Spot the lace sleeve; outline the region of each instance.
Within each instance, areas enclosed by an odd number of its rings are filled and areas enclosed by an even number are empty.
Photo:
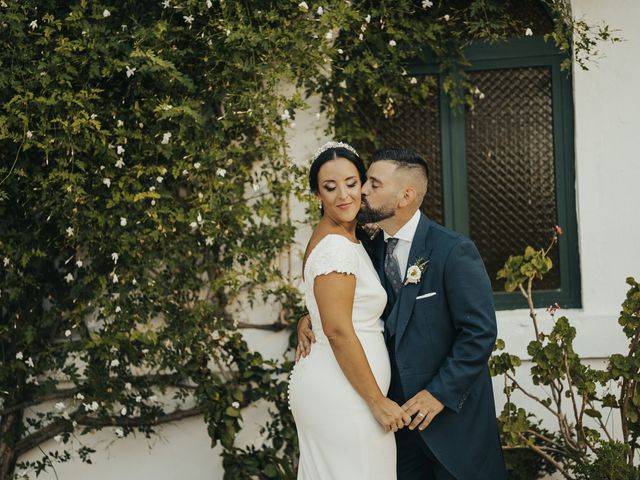
[[[358,254],[353,243],[343,236],[336,234],[330,234],[323,238],[316,246],[307,260],[307,266],[308,280],[312,280],[319,275],[324,275],[334,272],[357,275],[357,271],[359,260]]]

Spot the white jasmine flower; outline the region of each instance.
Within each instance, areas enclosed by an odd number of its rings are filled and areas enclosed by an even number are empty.
[[[123,155],[125,152],[125,148],[123,146],[119,145],[116,147],[116,151],[117,155]]]
[[[114,359],[110,362],[110,366],[113,367],[117,367],[121,364],[120,363],[118,359]]]
[[[121,308],[120,306],[117,306],[115,310],[115,313],[120,313],[122,309]]]
[[[170,1],[168,0],[164,0],[162,4],[164,9],[169,8],[170,6]]]
[[[158,183],[162,183],[164,179],[163,178],[162,176],[158,176],[156,179],[156,180]]]
[[[59,434],[54,436],[54,441],[58,443],[60,443],[62,440],[62,435]]]
[[[33,137],[33,132],[29,130],[29,131],[26,132],[26,136],[29,140],[30,139]]]
[[[70,337],[72,333],[71,330],[67,329],[64,333],[65,337]]]
[[[183,16],[184,21],[189,24],[192,24],[194,19],[195,18],[191,15],[187,15],[189,16]]]
[[[132,280],[132,284],[135,285],[137,284],[137,281],[134,277]]]
[[[3,0],[1,1],[0,2],[0,6],[4,8],[7,8],[8,6],[4,0]]]
[[[205,242],[205,243],[207,246],[211,246],[213,243],[213,238],[211,237],[206,237]]]
[[[80,260],[78,260],[77,262],[76,260],[76,265],[78,268],[82,268],[83,264],[84,263]]]
[[[303,1],[298,4],[298,6],[299,8],[305,11],[308,11],[309,9],[309,7],[306,1]]]
[[[110,16],[111,15],[109,11],[106,8],[103,12],[103,17],[106,18]]]
[[[151,186],[149,189],[149,191],[153,192],[154,191],[156,190],[155,186]]]
[[[4,257],[3,262],[3,263],[5,267],[9,265],[10,261],[11,260],[7,257]]]
[[[226,173],[227,173],[226,169],[222,168],[218,168],[216,172],[217,175],[221,177],[225,177]]]
[[[95,411],[99,408],[99,404],[95,401],[94,400],[91,404],[91,408],[94,412]]]
[[[170,104],[166,104],[168,105],[163,105],[162,109],[166,111],[170,110],[174,107]]]
[[[122,120],[117,120],[117,127],[121,127],[125,124],[124,123]]]
[[[164,144],[168,144],[172,136],[171,132],[165,132],[163,135],[163,137],[161,143]]]
[[[288,110],[284,110],[282,114],[281,115],[281,120],[285,121],[290,119],[290,112]]]
[[[365,18],[365,22],[368,23],[370,23],[371,19],[371,15],[369,13]]]
[[[31,368],[34,368],[34,363],[32,358],[30,356],[25,362],[26,365]]]
[[[418,82],[416,77],[412,77],[410,80],[410,84],[417,84]]]
[[[74,420],[72,423],[73,428],[76,428],[78,425],[77,421]]]
[[[117,263],[119,259],[119,254],[117,252],[113,252],[111,255],[111,258],[115,265]]]
[[[97,118],[97,114],[91,114],[90,117],[91,119],[95,119]]]
[[[84,400],[85,398],[83,394],[81,393],[77,393],[75,397],[76,399],[80,400]]]
[[[240,405],[239,402],[235,401],[232,404],[233,407],[237,409],[241,406]]]
[[[342,80],[339,84],[340,87],[344,89],[348,88],[347,87],[347,83],[346,80]]]
[[[433,2],[429,0],[423,0],[422,3],[422,8],[426,8],[425,9],[433,6]]]
[[[450,16],[451,15],[447,14],[442,17],[446,20],[444,21],[448,21],[450,20]]]
[[[142,399],[143,398],[139,395],[137,396],[136,396],[135,400],[137,403],[141,403]]]
[[[200,162],[196,162],[193,164],[194,168],[199,169],[201,167],[201,163]]]
[[[156,205],[156,201],[154,200],[152,200],[151,203],[152,206],[155,206]]]
[[[33,20],[29,25],[32,30],[34,30],[38,27],[37,20]]]
[[[120,428],[116,428],[115,431],[116,436],[120,438],[123,438],[124,434],[123,430]]]
[[[199,199],[203,199],[203,195],[200,191],[198,194],[198,197]]]
[[[190,227],[194,229],[198,227],[197,221],[196,223],[195,221],[190,223]]]
[[[70,237],[74,235],[74,230],[71,226],[66,229],[67,237],[68,235]]]
[[[66,406],[65,406],[64,402],[57,402],[54,406],[55,410],[60,412],[64,410],[65,410]]]
[[[389,41],[389,45],[392,47],[395,47],[397,45],[396,41],[392,39],[392,40]]]
[[[533,34],[533,32],[531,28],[527,28],[525,31],[525,35],[528,36],[532,36]]]
[[[364,37],[363,33],[360,33],[358,37],[360,41],[361,40],[362,41]]]
[[[124,217],[120,217],[120,226],[124,226],[123,227],[127,225],[127,219]]]
[[[126,66],[126,74],[127,78],[129,78],[134,75],[134,74],[137,69],[138,68]]]
[[[68,273],[64,278],[67,283],[69,283],[73,282],[74,278],[73,274],[72,273]]]
[[[104,178],[103,180],[103,184],[107,186],[108,187],[110,187],[111,183],[111,180],[108,178]]]
[[[127,390],[131,390],[132,388],[132,386],[130,382],[126,382],[124,386],[125,389]]]
[[[344,53],[342,49],[338,48],[340,49],[337,49],[337,51],[339,54],[343,54]]]
[[[156,402],[158,399],[157,395],[152,395],[149,397],[149,401],[154,402]]]
[[[319,6],[317,10],[317,14],[319,15],[323,15],[324,11],[323,7],[321,6]]]
[[[200,212],[198,212],[196,220],[199,224],[202,224],[203,223],[203,219]]]
[[[207,0],[206,2],[207,8],[211,8],[213,4],[212,4],[211,0]]]
[[[123,406],[120,412],[122,416],[125,416],[127,414],[127,410],[126,405],[124,408]]]
[[[112,276],[112,283],[114,283],[114,284],[119,282],[119,278],[118,278],[117,274],[113,273]]]
[[[331,40],[333,37],[333,33],[332,31],[328,31],[325,35],[325,37],[327,40]]]
[[[67,411],[63,411],[65,412],[62,412],[62,417],[66,420],[70,420],[70,416],[68,412]]]
[[[37,385],[39,384],[35,376],[31,375],[29,375],[26,380],[27,383],[29,384],[33,384]]]
[[[182,174],[184,175],[188,175],[188,171],[187,169],[183,169]]]

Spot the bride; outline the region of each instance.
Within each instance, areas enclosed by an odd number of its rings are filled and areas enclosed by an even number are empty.
[[[412,421],[398,404],[386,397],[391,377],[390,363],[383,336],[382,314],[387,300],[386,293],[363,246],[356,236],[356,216],[361,206],[361,188],[366,176],[364,165],[352,146],[342,143],[330,142],[319,149],[314,157],[309,174],[310,188],[320,201],[322,216],[310,239],[305,254],[303,272],[305,297],[316,338],[315,346],[307,357],[300,358],[291,375],[289,389],[290,405],[296,424],[300,445],[299,480],[366,480],[387,480],[396,478],[396,447],[393,433]]]

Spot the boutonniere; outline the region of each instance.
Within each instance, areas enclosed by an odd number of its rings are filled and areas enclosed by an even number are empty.
[[[408,268],[404,285],[413,284],[420,282],[422,275],[427,269],[429,261],[422,258],[418,258],[415,263]]]

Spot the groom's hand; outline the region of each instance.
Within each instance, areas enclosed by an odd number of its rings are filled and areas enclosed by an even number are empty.
[[[420,431],[424,430],[444,408],[444,405],[426,390],[421,390],[404,404],[402,407],[413,419],[408,428],[412,430],[418,427]]]
[[[312,329],[311,320],[309,314],[306,314],[299,319],[297,327],[297,343],[295,359],[296,363],[301,357],[305,357],[311,352],[311,344],[315,343],[316,339]]]

